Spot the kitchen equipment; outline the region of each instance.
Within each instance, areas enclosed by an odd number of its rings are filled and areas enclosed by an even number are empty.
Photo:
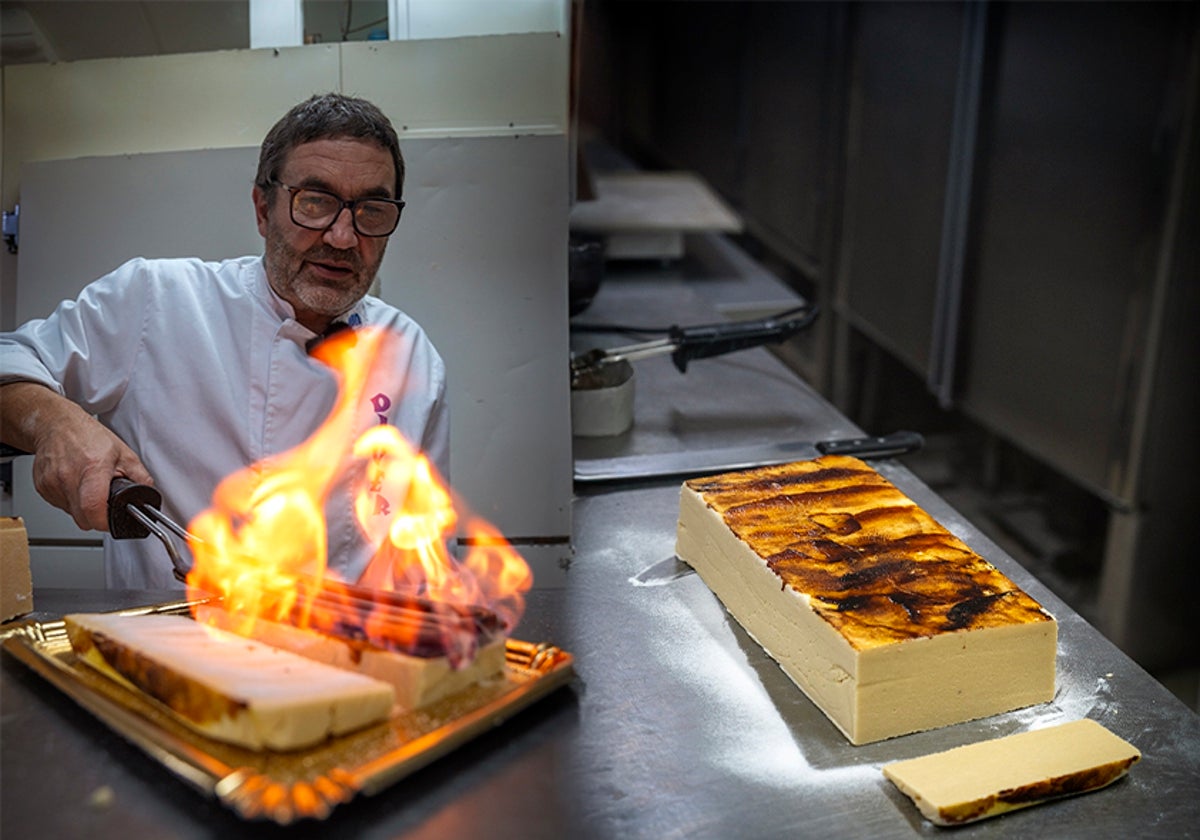
[[[816,305],[806,305],[756,320],[725,322],[687,327],[671,326],[662,338],[618,347],[592,349],[571,359],[572,432],[574,436],[595,437],[619,435],[628,430],[633,423],[634,371],[629,362],[669,353],[677,369],[685,374],[689,362],[695,359],[709,358],[748,348],[782,342],[809,326],[820,313]]]
[[[162,496],[158,490],[148,485],[140,484],[120,475],[111,480],[108,504],[108,516],[109,532],[114,539],[142,539],[152,534],[162,542],[172,562],[174,577],[184,582],[190,567],[176,547],[168,531],[185,540],[196,540],[183,527],[161,512]]]
[[[686,236],[713,233],[739,233],[745,228],[742,220],[698,172],[682,171],[646,172],[623,168],[615,171],[590,171],[588,180],[594,192],[592,196],[575,202],[570,212],[570,227],[573,234],[591,234],[605,236],[608,260],[677,260],[685,255]]]
[[[792,441],[708,450],[696,450],[575,460],[575,482],[595,484],[620,481],[691,477],[783,463],[831,454],[850,455],[862,458],[888,458],[916,451],[924,445],[924,436],[912,431],[898,431],[887,435],[820,441]]]
[[[584,437],[598,437],[619,435],[631,428],[633,417],[634,385],[634,370],[627,360],[620,359],[592,367],[572,378],[571,401],[572,435]]]
[[[605,365],[621,361],[632,361],[670,353],[676,368],[685,374],[690,360],[713,357],[748,348],[782,342],[811,325],[819,315],[819,307],[813,304],[794,308],[771,316],[755,320],[724,322],[686,327],[672,325],[664,338],[612,348],[596,348],[571,359],[572,387],[576,387],[576,382],[589,373]]]

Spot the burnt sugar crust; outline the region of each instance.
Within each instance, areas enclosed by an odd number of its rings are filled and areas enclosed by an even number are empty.
[[[733,616],[855,745],[956,723],[1050,700],[1054,691],[1057,626],[1052,616],[1035,600],[867,464],[845,455],[693,479],[682,484],[676,554],[694,568]]]

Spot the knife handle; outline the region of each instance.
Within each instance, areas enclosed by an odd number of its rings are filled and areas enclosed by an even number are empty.
[[[823,455],[850,455],[866,458],[887,458],[918,451],[925,443],[922,435],[913,431],[898,431],[884,436],[872,436],[848,439],[822,441],[815,444],[815,449]]]
[[[108,520],[109,532],[114,539],[140,539],[150,535],[150,530],[141,522],[129,513],[129,508],[147,506],[156,509],[161,509],[162,497],[158,490],[148,485],[137,483],[123,476],[116,476],[111,481],[108,502]]]

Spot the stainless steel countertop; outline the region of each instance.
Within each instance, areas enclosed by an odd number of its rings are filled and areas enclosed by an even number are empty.
[[[954,830],[955,837],[1183,837],[1200,833],[1200,718],[902,466],[902,459],[874,462],[882,473],[1048,608],[1059,621],[1057,690],[1052,703],[854,748],[727,613],[701,580],[673,557],[679,481],[650,481],[614,487],[578,485],[574,508],[576,549],[565,615],[571,629],[562,642],[576,652],[581,684],[580,730],[569,752],[584,822],[611,836],[670,837],[886,837],[943,836],[879,772],[884,763],[1083,717],[1093,718],[1137,746],[1145,756],[1128,777],[1105,791],[1030,809]],[[634,363],[647,388],[638,392],[633,430],[615,439],[576,440],[576,460],[793,440],[819,440],[862,432],[763,349],[694,363],[683,377],[663,358]],[[745,276],[724,276],[719,266],[734,249],[710,237],[691,269],[627,271],[609,279],[581,321],[690,323],[712,318],[722,301],[746,299]],[[754,277],[751,297],[770,298],[770,278]]]
[[[501,726],[380,794],[338,807],[326,823],[293,825],[287,836],[588,838],[945,837],[880,775],[882,763],[1084,716],[1094,718],[1138,747],[1145,756],[1128,777],[1106,790],[954,830],[954,837],[1187,837],[1200,830],[1200,719],[896,461],[881,461],[876,467],[1047,607],[1060,623],[1057,692],[1053,701],[1033,708],[860,747],[852,746],[726,613],[698,576],[685,572],[673,555],[679,484],[669,479],[577,488],[573,504],[575,553],[563,589],[535,589],[517,637],[553,641],[576,656],[577,680]],[[240,821],[220,805],[203,799],[6,655],[0,669],[0,836],[229,837],[272,835],[275,827]],[[762,349],[695,363],[683,377],[664,359],[648,360],[637,375],[654,386],[639,393],[634,433],[590,447],[604,456],[854,434],[859,431]],[[715,279],[705,291],[668,271],[626,277],[603,289],[593,314],[660,321],[667,310],[688,324],[729,287]],[[34,593],[41,616],[169,601],[176,594],[57,590]],[[89,802],[102,785],[114,793],[108,807]]]
[[[577,550],[565,614],[570,627],[562,643],[576,653],[580,684],[580,726],[570,746],[570,771],[586,825],[603,827],[610,836],[669,837],[890,837],[943,836],[879,772],[884,763],[1078,718],[1091,717],[1140,748],[1145,758],[1123,780],[1106,790],[955,829],[954,837],[1187,837],[1200,831],[1200,718],[896,462],[883,461],[876,468],[1047,607],[1059,621],[1057,691],[1050,703],[981,720],[858,747],[852,746],[727,613],[697,575],[684,573],[672,554],[679,488],[659,485],[581,496],[575,504]]]

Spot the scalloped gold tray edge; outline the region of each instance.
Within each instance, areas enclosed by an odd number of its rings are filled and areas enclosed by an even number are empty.
[[[102,676],[74,656],[62,621],[28,621],[5,632],[2,648],[183,781],[204,795],[215,797],[244,819],[273,821],[285,825],[304,818],[323,819],[359,793],[373,795],[450,752],[566,684],[573,676],[573,656],[555,646],[507,639],[506,666],[502,679],[471,688],[414,713],[402,714],[361,732],[335,738],[317,747],[286,753],[258,753],[213,741],[181,725],[155,701]],[[189,613],[191,602],[183,601],[115,612],[128,615]]]

